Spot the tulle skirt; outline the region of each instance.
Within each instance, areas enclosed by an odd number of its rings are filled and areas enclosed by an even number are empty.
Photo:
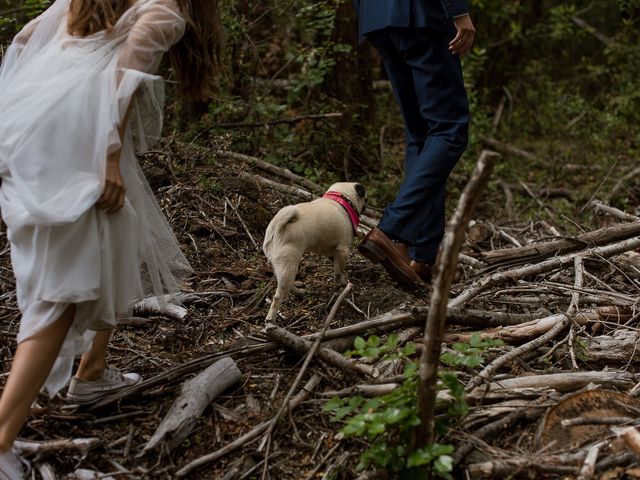
[[[11,247],[11,259],[16,281],[17,299],[22,315],[18,342],[22,342],[57,320],[70,303],[76,305],[75,316],[56,363],[44,386],[51,396],[57,393],[71,377],[74,358],[89,349],[96,331],[115,328],[118,316],[127,315],[135,302],[151,295],[160,295],[179,291],[181,279],[190,274],[190,267],[183,255],[141,171],[129,140],[125,142],[121,159],[121,169],[127,190],[125,207],[111,215],[93,206],[73,222],[50,225],[38,225],[27,221],[29,214],[22,204],[11,175],[4,171],[0,193],[0,205]]]

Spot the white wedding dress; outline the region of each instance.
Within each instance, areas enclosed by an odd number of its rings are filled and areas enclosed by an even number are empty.
[[[16,280],[18,304],[22,314],[18,343],[54,322],[69,304],[77,304],[73,324],[45,387],[52,396],[66,384],[72,374],[73,358],[89,349],[96,330],[114,328],[117,316],[126,314],[134,302],[148,296],[176,293],[181,280],[192,272],[145,179],[133,151],[145,151],[150,141],[161,133],[163,101],[163,79],[154,75],[162,56],[184,34],[185,22],[174,0],[139,0],[123,14],[113,29],[85,37],[70,36],[67,32],[68,0],[59,0],[21,31],[7,51],[0,69],[0,208],[11,246],[11,259]],[[107,154],[122,148],[120,164],[127,191],[125,207],[111,216],[94,206],[103,189]],[[122,144],[117,130],[130,107],[129,120]]]

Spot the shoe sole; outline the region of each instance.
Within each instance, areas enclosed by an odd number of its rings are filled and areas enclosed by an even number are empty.
[[[136,383],[119,387],[104,391],[85,394],[73,394],[67,393],[66,400],[70,403],[78,405],[87,405],[95,403],[124,389],[130,387],[137,385],[140,381],[136,382]]]
[[[378,247],[374,243],[366,240],[365,242],[361,243],[358,249],[363,256],[374,263],[380,263],[385,269],[391,278],[403,288],[410,291],[414,291],[417,287],[417,283],[413,280],[407,277],[403,272],[396,268],[385,253]]]
[[[87,405],[98,402],[98,401],[115,393],[123,389],[115,389],[113,390],[103,392],[105,393],[95,394],[80,395],[74,394],[67,394],[66,398],[67,402],[77,405]]]

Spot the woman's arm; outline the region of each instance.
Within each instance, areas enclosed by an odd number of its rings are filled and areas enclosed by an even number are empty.
[[[135,70],[147,73],[153,73],[163,54],[183,36],[185,26],[185,22],[174,0],[153,0],[141,7],[140,16],[128,34],[118,53],[118,74],[117,83],[119,88],[127,70]],[[101,196],[95,205],[104,210],[109,214],[119,211],[124,205],[126,191],[120,169],[120,159],[131,106],[131,101],[129,97],[126,112],[120,121],[118,132],[120,142],[118,147],[109,153],[106,160],[105,177],[105,185]]]
[[[106,210],[106,214],[112,214],[117,212],[124,206],[126,190],[120,169],[120,159],[122,150],[121,147],[108,154],[106,162],[105,177],[105,185],[101,196],[96,203],[96,207]],[[128,110],[118,130],[121,146],[123,142],[129,115]]]
[[[13,38],[13,43],[22,48],[26,45],[29,40],[39,24],[41,19],[41,15],[32,20],[24,26],[18,34]]]

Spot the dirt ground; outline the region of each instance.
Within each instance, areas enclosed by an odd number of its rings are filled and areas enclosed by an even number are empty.
[[[143,156],[142,164],[157,198],[195,272],[185,287],[187,315],[183,322],[158,314],[118,328],[109,350],[109,363],[124,371],[136,371],[146,379],[173,372],[182,365],[197,365],[186,375],[172,376],[150,388],[98,410],[72,408],[61,399],[39,396],[20,438],[38,441],[98,437],[97,445],[86,451],[49,451],[30,458],[36,468],[48,463],[60,478],[82,468],[120,478],[174,478],[175,472],[192,460],[218,450],[276,414],[301,366],[301,358],[282,349],[247,355],[246,347],[264,342],[264,319],[274,287],[270,268],[260,248],[266,226],[279,207],[300,201],[242,177],[244,172],[258,170],[244,162],[218,157],[211,150],[166,139],[155,151]],[[312,394],[298,408],[280,420],[273,433],[266,478],[281,480],[310,478],[355,479],[355,468],[363,441],[335,439],[339,428],[321,409],[327,399]],[[569,337],[575,334],[589,341],[593,335],[614,332],[626,321],[637,321],[633,297],[640,289],[637,278],[615,263],[597,260],[587,264],[593,275],[584,282],[593,297],[583,305],[620,304],[619,316],[572,329],[565,340],[550,343],[513,360],[500,370],[499,379],[572,371],[573,344]],[[203,413],[193,433],[177,447],[141,455],[142,449],[172,404],[182,382],[228,352],[242,371],[242,380],[215,400]],[[331,328],[352,325],[403,306],[428,306],[428,289],[412,295],[394,286],[381,267],[372,265],[353,249],[347,270],[354,287],[348,302],[343,303]],[[478,297],[469,307],[516,314],[534,319],[566,310],[571,300],[572,270],[554,272],[531,283],[518,282]],[[306,293],[286,298],[277,324],[298,336],[318,332],[340,290],[333,282],[331,261],[308,254],[303,260],[298,278]],[[554,234],[546,222],[509,222],[496,214],[495,225],[487,220],[471,226],[463,252],[472,255],[504,246],[516,237],[522,240],[548,238]],[[19,320],[5,230],[0,235],[0,315],[3,380],[10,367]],[[496,432],[475,445],[479,462],[490,454],[501,458],[521,454],[536,459],[537,414]],[[256,440],[190,473],[186,478],[236,480],[242,478],[262,478],[264,454],[256,451],[260,440]],[[634,352],[625,366],[618,360],[579,358],[581,370],[622,372],[625,388],[635,383]],[[353,385],[354,377],[317,362],[313,371],[322,375],[318,391],[337,390]],[[468,422],[450,436],[462,444],[494,415],[479,403],[471,408]],[[626,458],[603,468],[610,474],[599,478],[632,478],[633,459]],[[464,292],[475,278],[465,265],[453,287],[453,295]],[[538,478],[561,478],[577,466],[538,468]],[[535,397],[547,407],[559,400],[546,390],[523,397],[527,403]],[[451,326],[447,330],[449,343],[463,337],[469,329]],[[490,220],[492,197],[479,206],[478,216]],[[526,478],[535,478],[534,467],[508,470]],[[493,360],[511,348],[492,351],[487,361]],[[523,410],[506,400],[500,408]],[[472,372],[466,372],[461,380],[470,381]],[[307,372],[301,386],[312,373]]]
[[[135,371],[148,378],[195,359],[242,345],[261,335],[268,306],[263,298],[272,296],[271,270],[260,248],[267,224],[278,209],[297,200],[241,181],[236,174],[247,169],[246,165],[223,161],[198,148],[164,144],[157,153],[144,156],[143,168],[195,272],[185,289],[199,298],[191,303],[184,323],[159,315],[145,327],[122,326],[114,335],[109,352],[110,363],[123,371]],[[205,411],[195,432],[176,449],[140,458],[136,456],[172,403],[179,381],[164,385],[135,398],[127,399],[117,406],[93,413],[68,408],[61,398],[40,397],[20,437],[32,440],[90,437],[100,437],[100,446],[83,455],[55,453],[36,460],[50,463],[60,476],[80,468],[113,473],[118,471],[111,459],[130,472],[129,478],[171,478],[175,468],[224,445],[276,413],[299,366],[299,359],[281,350],[237,361],[243,381],[219,398]],[[322,400],[311,399],[297,409],[294,416],[281,423],[275,431],[270,478],[299,479],[313,468],[320,453],[332,448],[334,425],[329,425],[329,417],[321,412]],[[283,306],[278,324],[299,335],[316,332],[340,290],[333,283],[331,261],[308,254],[301,264],[298,278],[307,292],[302,296],[290,296]],[[343,306],[332,327],[348,325],[390,310],[405,302],[422,303],[426,300],[406,293],[389,281],[384,270],[369,263],[354,250],[349,260],[349,277],[354,286],[350,305]],[[5,228],[0,237],[0,265],[3,379],[9,370],[19,322]],[[246,470],[260,457],[254,458],[255,444],[251,445],[197,471],[189,478],[221,478],[237,463]],[[327,386],[340,389],[343,374],[327,369],[324,376]],[[93,422],[106,417],[117,417],[97,425]],[[120,413],[130,414],[126,419],[117,418]],[[132,438],[125,451],[125,441],[131,434]]]

